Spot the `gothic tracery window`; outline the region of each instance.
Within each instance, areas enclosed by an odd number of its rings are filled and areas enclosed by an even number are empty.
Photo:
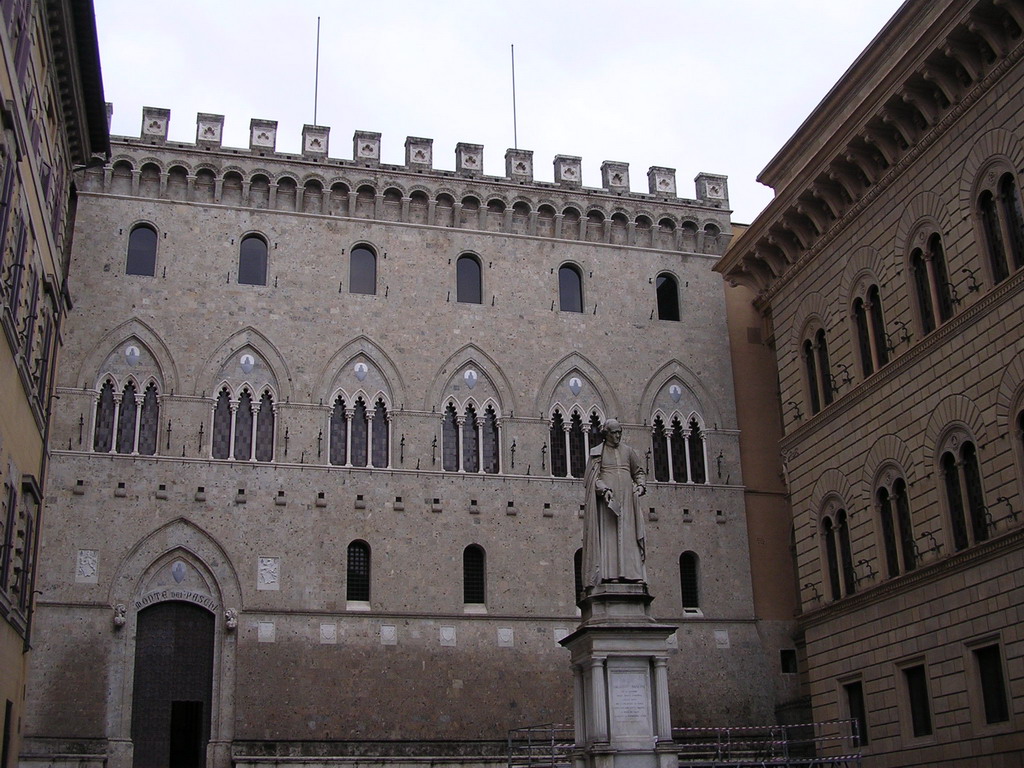
[[[211,435],[211,457],[217,459],[233,459],[239,461],[254,461],[269,462],[274,460],[274,447],[276,431],[276,418],[273,396],[268,388],[256,399],[249,387],[243,387],[235,399],[225,385],[219,392],[214,405]]]
[[[652,431],[652,453],[654,464],[655,480],[662,482],[695,483],[702,484],[707,482],[706,459],[706,449],[703,431],[696,417],[691,417],[684,429],[684,423],[678,415],[672,417],[668,426],[662,416],[658,415],[654,420],[654,427]]]
[[[443,467],[446,471],[497,474],[500,470],[499,424],[493,405],[488,405],[481,416],[473,404],[468,404],[460,411],[454,402],[449,402],[445,409],[442,427],[442,445]]]
[[[107,378],[101,388],[95,409],[93,448],[95,452],[114,452],[122,454],[154,455],[156,451],[157,435],[159,427],[159,404],[156,383],[150,382],[140,397],[136,385],[130,381],[116,395],[114,380]]]

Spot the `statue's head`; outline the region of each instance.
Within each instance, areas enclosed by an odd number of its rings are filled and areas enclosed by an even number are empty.
[[[617,446],[621,440],[622,428],[620,424],[617,420],[612,418],[605,421],[603,428],[605,436],[605,440],[613,447]]]

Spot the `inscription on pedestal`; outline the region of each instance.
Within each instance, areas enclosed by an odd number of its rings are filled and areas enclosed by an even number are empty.
[[[612,729],[612,736],[648,736],[653,734],[650,711],[649,675],[645,672],[631,672],[611,671],[609,676]]]

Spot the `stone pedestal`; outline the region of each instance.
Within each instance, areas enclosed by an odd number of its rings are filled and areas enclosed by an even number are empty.
[[[607,583],[588,588],[580,603],[582,621],[577,630],[562,640],[561,644],[570,650],[575,690],[575,768],[676,768],[677,751],[672,740],[667,668],[667,640],[677,627],[658,623],[651,617],[649,609],[652,599],[645,584]]]

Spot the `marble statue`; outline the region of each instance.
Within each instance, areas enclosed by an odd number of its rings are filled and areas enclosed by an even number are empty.
[[[622,428],[618,421],[609,418],[604,425],[605,442],[591,449],[584,479],[586,498],[584,513],[583,588],[599,585],[603,582],[646,583],[644,518],[638,499],[646,493],[646,474],[640,458],[634,449],[622,443]]]

